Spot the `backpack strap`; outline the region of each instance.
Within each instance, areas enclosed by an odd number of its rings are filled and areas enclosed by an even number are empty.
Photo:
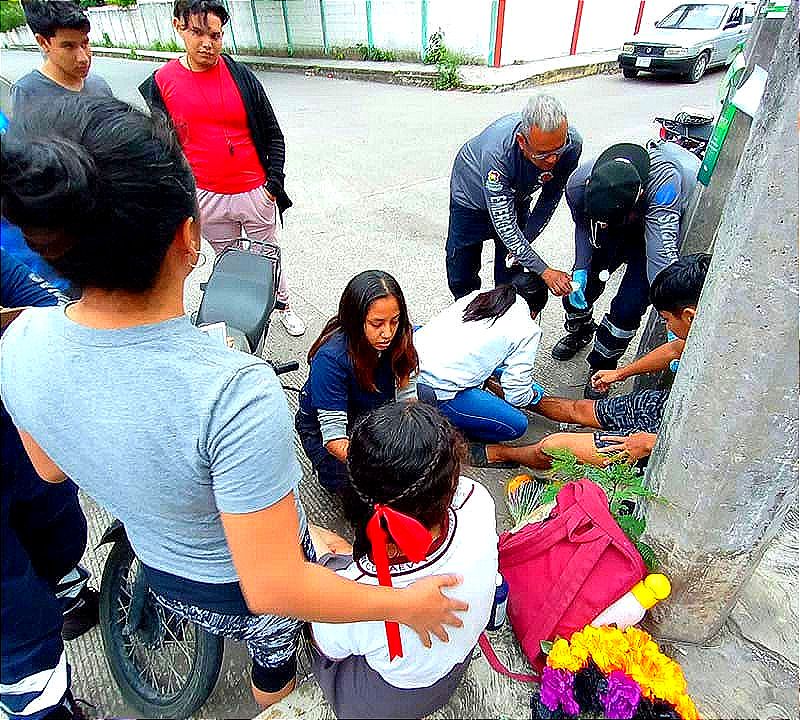
[[[538,673],[530,674],[517,673],[507,669],[498,658],[488,638],[484,632],[480,634],[478,643],[491,668],[500,674],[522,682],[539,682],[539,677]]]

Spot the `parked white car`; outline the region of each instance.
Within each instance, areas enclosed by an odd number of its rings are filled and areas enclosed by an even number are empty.
[[[685,3],[678,6],[664,18],[656,23],[653,30],[643,30],[632,40],[624,44],[618,62],[625,78],[635,78],[640,71],[680,75],[693,84],[698,82],[709,67],[729,64],[732,49],[747,37],[755,16],[757,2],[719,2],[715,3]]]

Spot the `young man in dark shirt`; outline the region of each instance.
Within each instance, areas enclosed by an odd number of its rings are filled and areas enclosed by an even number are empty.
[[[103,78],[96,74],[90,74],[91,60],[91,50],[89,42],[90,21],[78,4],[69,0],[23,0],[22,4],[28,24],[45,57],[45,61],[40,69],[32,71],[18,80],[11,88],[12,114],[18,118],[32,110],[35,105],[77,93],[89,95],[112,95],[111,89]]]

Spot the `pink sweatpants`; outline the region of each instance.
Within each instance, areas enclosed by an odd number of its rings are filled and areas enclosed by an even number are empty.
[[[275,257],[274,249],[279,247],[276,239],[277,221],[277,211],[276,204],[270,200],[264,187],[260,186],[248,192],[235,194],[218,194],[208,190],[198,189],[197,194],[201,218],[201,231],[217,255],[245,235],[250,242],[250,252],[270,257]],[[279,306],[288,307],[288,292],[285,268],[282,262],[276,297]]]

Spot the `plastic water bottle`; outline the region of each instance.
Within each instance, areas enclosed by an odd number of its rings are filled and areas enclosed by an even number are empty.
[[[508,584],[499,571],[496,576],[496,586],[494,602],[487,629],[493,631],[500,629],[506,623],[506,610],[508,594]]]
[[[646,612],[658,602],[668,597],[671,591],[671,586],[667,577],[661,574],[651,574],[638,583],[627,593],[607,608],[594,619],[591,624],[597,626],[614,624],[621,629],[638,624],[643,618]]]

